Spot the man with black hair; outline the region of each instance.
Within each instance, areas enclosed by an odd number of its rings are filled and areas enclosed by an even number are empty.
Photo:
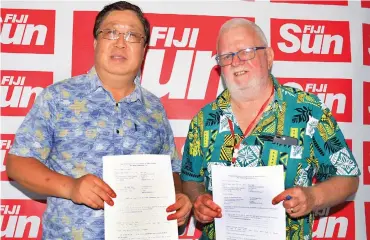
[[[169,220],[177,219],[179,225],[184,224],[191,210],[191,204],[188,197],[181,193],[181,181],[179,177],[180,163],[175,147],[173,134],[164,109],[158,98],[138,84],[138,73],[142,63],[149,40],[150,27],[140,8],[127,2],[121,1],[106,6],[97,16],[93,32],[94,40],[95,65],[89,73],[58,82],[45,89],[40,95],[17,132],[15,140],[7,159],[7,175],[30,190],[48,196],[46,210],[43,217],[43,239],[104,239],[104,216],[103,212],[104,202],[111,206],[116,195],[113,189],[102,180],[102,157],[108,155],[151,154],[166,154],[171,155],[177,202],[167,208],[168,212],[177,211],[168,216]]]

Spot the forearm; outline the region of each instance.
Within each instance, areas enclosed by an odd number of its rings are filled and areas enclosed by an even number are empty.
[[[180,178],[179,173],[173,172],[173,177],[175,189],[175,193],[177,194],[178,193],[182,193],[183,191],[182,186],[182,182]]]
[[[312,191],[315,201],[314,207],[313,211],[333,206],[345,201],[347,197],[348,197],[356,192],[358,187],[359,181],[358,177],[343,177],[337,176],[339,177],[333,177],[327,180],[312,187]]]
[[[205,187],[203,183],[197,182],[183,182],[182,187],[183,187],[183,191],[189,198],[193,205],[197,197],[205,193]]]
[[[32,158],[19,157],[14,155],[8,154],[6,162],[6,167],[8,176],[30,191],[40,194],[59,197],[69,199],[70,197],[70,192],[72,188],[74,179],[68,176],[63,175],[51,170],[44,165],[36,159]]]

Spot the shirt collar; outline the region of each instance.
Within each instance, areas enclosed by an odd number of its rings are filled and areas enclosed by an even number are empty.
[[[284,100],[283,96],[282,87],[282,86],[275,77],[271,74],[270,73],[270,78],[273,82],[274,87],[275,91],[274,99],[274,103],[277,103],[278,109],[279,110],[281,110]]]
[[[87,77],[90,83],[89,88],[87,90],[89,94],[93,94],[95,92],[99,89],[104,89],[102,83],[97,74],[95,67],[93,67],[87,72]],[[143,104],[144,100],[143,95],[140,83],[140,74],[136,74],[138,75],[134,78],[135,87],[134,91],[123,99],[122,100],[122,101],[129,102],[134,102],[137,100],[141,101]]]

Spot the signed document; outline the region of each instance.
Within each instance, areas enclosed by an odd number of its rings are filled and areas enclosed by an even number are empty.
[[[103,180],[116,192],[117,196],[114,200],[114,206],[110,206],[105,203],[104,215],[105,221],[105,239],[114,240],[118,239],[121,240],[173,240],[178,239],[177,220],[167,221],[167,215],[166,208],[175,202],[175,192],[171,166],[170,155],[122,155],[120,156],[107,156],[103,157]]]
[[[217,239],[232,240],[264,240],[268,239],[285,240],[286,232],[285,210],[282,204],[272,205],[272,199],[284,190],[284,174],[282,165],[277,166],[257,167],[230,167],[215,165],[212,170],[213,201],[222,208],[222,218],[215,219],[216,234]]]

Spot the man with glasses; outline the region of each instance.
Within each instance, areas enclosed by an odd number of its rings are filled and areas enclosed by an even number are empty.
[[[191,210],[191,204],[188,197],[181,193],[181,181],[178,174],[180,170],[180,161],[177,155],[172,131],[164,109],[159,99],[138,84],[138,75],[149,40],[150,27],[140,8],[127,2],[122,1],[108,5],[97,15],[93,32],[94,38],[95,66],[89,73],[59,82],[45,89],[40,95],[19,129],[7,159],[7,172],[10,177],[31,191],[48,196],[47,207],[43,217],[43,239],[104,239],[104,216],[103,212],[104,202],[111,206],[116,195],[113,189],[102,180],[102,157],[108,155],[151,154],[166,154],[171,155],[176,191],[176,202],[167,208],[168,212],[176,211],[168,216],[169,220],[177,219],[179,225],[184,224]]]
[[[312,239],[313,211],[332,206],[342,202],[357,190],[360,172],[353,156],[345,141],[343,135],[329,109],[314,95],[293,88],[280,85],[271,72],[274,55],[261,29],[255,24],[245,19],[231,19],[221,27],[218,38],[216,60],[221,69],[221,73],[227,88],[220,94],[215,101],[205,106],[191,121],[184,149],[181,176],[183,183],[183,189],[188,195],[193,203],[195,219],[204,224],[202,239],[216,239],[217,234],[214,227],[214,218],[222,218],[222,210],[212,199],[212,165],[220,165],[238,167],[250,167],[283,165],[285,174],[285,190],[273,199],[271,199],[273,205],[282,201],[287,213],[286,224],[287,239]],[[315,181],[320,182],[314,185]]]

